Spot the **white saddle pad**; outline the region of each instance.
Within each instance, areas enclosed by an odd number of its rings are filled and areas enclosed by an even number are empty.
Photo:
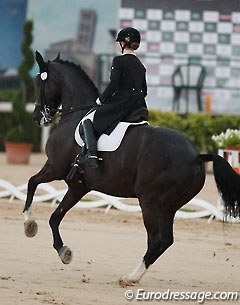
[[[120,122],[112,132],[110,135],[102,134],[98,140],[97,147],[99,152],[100,151],[115,151],[120,145],[127,129],[130,125],[139,125],[148,124],[148,122],[146,121],[141,121],[143,122],[136,123]],[[84,143],[80,135],[80,130],[79,132],[80,125],[84,120],[89,119],[92,121],[95,113],[95,111],[93,111],[82,119],[79,123],[75,131],[75,139],[76,143],[80,146],[84,146]]]

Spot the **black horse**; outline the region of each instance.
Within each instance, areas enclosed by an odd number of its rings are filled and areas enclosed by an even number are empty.
[[[50,136],[46,146],[47,161],[41,171],[29,179],[26,203],[24,208],[25,224],[25,232],[27,236],[35,236],[37,229],[37,224],[30,218],[30,209],[35,190],[39,184],[57,180],[65,180],[68,186],[68,190],[62,201],[51,216],[49,221],[53,236],[53,245],[64,264],[70,263],[72,256],[72,251],[64,245],[59,232],[59,225],[65,214],[86,194],[93,189],[113,196],[138,198],[141,207],[144,223],[147,233],[147,250],[141,262],[133,272],[119,280],[122,285],[128,285],[139,281],[150,265],[156,261],[173,242],[173,222],[176,211],[197,195],[204,185],[205,177],[204,162],[213,161],[214,172],[216,183],[224,201],[226,213],[235,217],[240,216],[240,176],[236,174],[226,160],[217,155],[206,154],[202,155],[198,153],[187,138],[175,130],[163,127],[155,127],[146,125],[129,128],[120,147],[115,152],[102,152],[99,156],[103,159],[98,169],[84,168],[83,183],[79,183],[78,178],[68,181],[66,178],[76,155],[81,152],[81,148],[75,143],[74,132],[78,123],[89,110],[96,107],[95,101],[98,96],[98,91],[93,83],[80,67],[70,62],[61,60],[59,56],[54,60],[45,62],[40,54],[36,51],[36,58],[40,71],[36,78],[37,100],[34,112],[34,120],[40,125],[48,125],[59,110],[59,106],[62,105],[61,116],[59,123]]]

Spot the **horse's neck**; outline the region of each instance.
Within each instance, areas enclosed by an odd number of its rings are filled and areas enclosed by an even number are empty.
[[[78,78],[79,79],[75,78],[68,80],[64,85],[64,86],[62,90],[62,105],[63,111],[69,111],[69,109],[80,109],[80,108],[87,111],[87,110],[92,108],[96,106],[95,102],[98,96],[96,89],[84,79],[83,80]]]
[[[89,110],[97,105],[96,104],[95,102],[97,97],[96,95],[84,95],[63,93],[61,101],[62,105],[63,112],[65,110],[67,111],[71,109],[82,109],[84,110],[89,108]]]

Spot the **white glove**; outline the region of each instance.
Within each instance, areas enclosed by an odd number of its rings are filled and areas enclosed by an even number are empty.
[[[99,98],[97,98],[96,103],[98,105],[102,105],[101,100],[100,102]]]

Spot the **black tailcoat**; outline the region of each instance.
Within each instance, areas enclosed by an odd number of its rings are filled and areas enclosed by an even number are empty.
[[[109,134],[116,126],[116,125],[134,111],[142,107],[147,107],[144,99],[147,94],[146,77],[145,78],[146,69],[138,58],[133,54],[126,54],[114,57],[111,70],[110,82],[103,93],[101,94],[99,98],[103,105],[97,108],[93,122],[95,129],[99,137],[102,133]]]

